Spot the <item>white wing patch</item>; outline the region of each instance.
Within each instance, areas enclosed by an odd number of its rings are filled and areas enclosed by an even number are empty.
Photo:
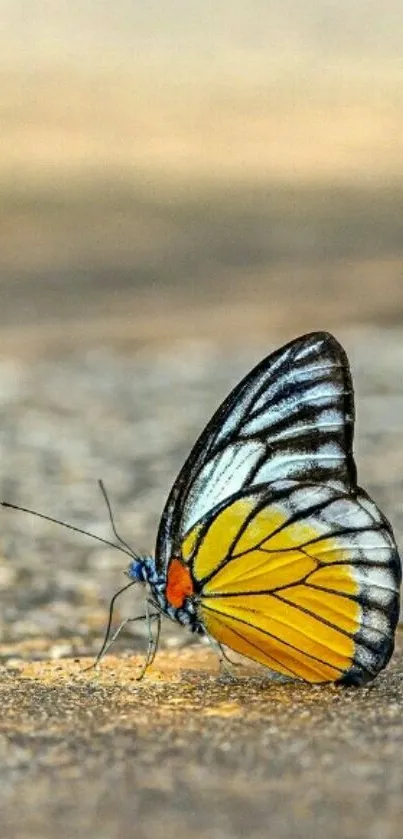
[[[261,483],[266,483],[283,480],[292,480],[296,472],[300,472],[302,467],[308,471],[318,466],[324,471],[328,470],[330,474],[334,471],[335,465],[344,459],[344,453],[336,444],[324,444],[320,449],[319,448],[314,458],[311,452],[296,452],[291,450],[280,455],[275,455],[268,460],[266,460],[258,470],[255,477],[252,482],[251,486]],[[341,484],[338,485],[342,488]]]
[[[235,444],[226,448],[204,466],[195,481],[183,511],[183,522],[184,530],[187,531],[214,506],[235,493],[241,483],[247,482],[249,476],[264,453],[264,446],[258,442],[249,442],[241,446]]]
[[[297,383],[311,383],[327,377],[328,373],[334,371],[334,365],[325,364],[319,364],[307,365],[297,370],[291,369],[286,372],[273,383],[266,388],[262,396],[258,399],[254,405],[254,413],[260,411],[277,398],[278,393],[291,386]]]

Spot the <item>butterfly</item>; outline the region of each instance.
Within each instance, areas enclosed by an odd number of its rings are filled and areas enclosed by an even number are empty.
[[[391,657],[398,618],[401,565],[391,525],[365,491],[358,486],[353,455],[354,395],[347,355],[336,339],[328,333],[317,332],[297,338],[261,361],[229,394],[196,442],[172,488],[161,517],[154,557],[134,555],[127,572],[131,582],[145,583],[148,588],[148,606],[216,642],[280,674],[313,683],[336,682],[359,686],[374,678]]]
[[[137,555],[117,533],[106,491],[100,482],[118,545],[88,532],[91,537],[128,553],[132,559],[126,572],[131,581],[112,597],[106,634],[97,663],[128,621],[148,620],[149,648],[139,679],[153,660],[158,646],[162,614],[215,642],[224,661],[226,647],[284,676],[315,683],[338,682],[348,685],[363,685],[383,670],[392,655],[400,602],[401,565],[391,525],[365,491],[358,486],[353,451],[355,411],[353,387],[346,352],[330,333],[317,332],[299,337],[265,358],[240,382],[219,407],[194,446],[172,488],[161,517],[154,556]],[[113,609],[117,596],[137,582],[147,586],[146,615],[125,619],[110,640]],[[58,521],[40,513],[2,501],[1,506],[22,510],[51,521]],[[157,619],[156,638],[151,634],[151,621]],[[64,526],[81,533],[87,532],[59,521]]]

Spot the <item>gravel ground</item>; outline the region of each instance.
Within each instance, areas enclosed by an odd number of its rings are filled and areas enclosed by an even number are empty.
[[[92,655],[99,645],[110,595],[123,583],[124,556],[87,538],[19,513],[3,510],[0,569],[0,660],[6,663],[1,677],[2,719],[0,798],[10,839],[83,836],[123,839],[130,836],[287,837],[393,837],[401,830],[402,655],[368,690],[352,691],[260,683],[255,679],[234,687],[217,682],[212,661],[204,647],[163,652],[153,676],[139,688],[133,682],[133,664],[123,654],[145,648],[142,628],[124,636],[114,651],[123,652],[120,659],[107,658],[102,676],[83,676],[69,657]],[[102,476],[108,488],[120,532],[138,551],[152,549],[165,496],[194,439],[229,388],[272,346],[255,345],[226,354],[221,345],[187,343],[170,352],[144,349],[130,356],[105,348],[35,360],[3,358],[0,364],[0,432],[1,496],[110,538],[110,526],[96,482]],[[403,534],[402,484],[403,466],[403,331],[362,330],[337,333],[350,357],[357,397],[356,450],[360,479],[392,521],[399,545]],[[185,630],[165,625],[162,646],[176,648],[191,641]],[[120,615],[142,608],[130,591]]]
[[[3,712],[0,740],[0,805],[3,835],[9,839],[68,839],[85,836],[91,839],[247,839],[390,839],[401,836],[403,782],[401,769],[403,656],[402,644],[391,666],[373,684],[360,690],[278,683],[249,676],[232,685],[217,680],[215,659],[209,651],[184,650],[160,655],[145,681],[136,685],[133,659],[107,657],[99,674],[81,672],[85,662],[68,659],[58,662],[12,663],[0,670],[0,699]]]

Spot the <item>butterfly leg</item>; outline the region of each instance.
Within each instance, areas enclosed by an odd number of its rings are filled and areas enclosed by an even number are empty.
[[[224,650],[222,645],[212,637],[205,631],[205,634],[211,647],[218,656],[219,660],[219,677],[232,682],[236,682],[237,678],[232,671],[231,667],[235,665],[236,666],[235,662],[231,661]]]
[[[112,636],[105,639],[100,650],[97,655],[94,662],[88,667],[84,669],[84,672],[97,668],[100,662],[105,655],[116,640],[124,628],[127,624],[143,620],[148,620],[152,621],[154,618],[159,617],[159,613],[153,613],[150,615],[143,615],[132,618],[124,618],[118,626]]]
[[[216,642],[220,650],[220,652],[224,660],[229,663],[232,667],[242,667],[242,662],[238,661],[235,661],[229,657],[225,650],[223,646],[220,642]]]
[[[149,607],[155,605],[152,601],[146,601],[146,612],[145,619],[147,623],[148,633],[148,644],[147,651],[143,665],[135,681],[141,681],[147,670],[152,664],[155,658],[159,643],[161,626],[161,612],[151,613]],[[151,625],[154,618],[157,620],[157,631],[154,639],[151,629]]]
[[[94,661],[84,672],[92,669],[96,669],[104,656],[113,644],[120,634],[123,629],[130,619],[128,618],[121,621],[113,635],[104,642]]]
[[[110,640],[110,633],[112,625],[114,609],[116,601],[120,595],[133,585],[135,581],[132,581],[128,584],[127,584],[116,592],[111,599],[109,609],[108,620],[103,642],[100,650],[93,664],[89,666],[86,670],[89,670],[96,667],[111,644],[118,636],[127,621],[123,621],[114,635],[111,643]],[[144,619],[143,615],[138,619]]]

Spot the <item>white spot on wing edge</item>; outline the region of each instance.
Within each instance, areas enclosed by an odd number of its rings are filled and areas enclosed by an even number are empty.
[[[325,520],[329,522],[332,526],[336,525],[342,529],[347,528],[371,528],[373,521],[369,514],[353,499],[347,497],[338,498],[329,504],[321,514]]]

